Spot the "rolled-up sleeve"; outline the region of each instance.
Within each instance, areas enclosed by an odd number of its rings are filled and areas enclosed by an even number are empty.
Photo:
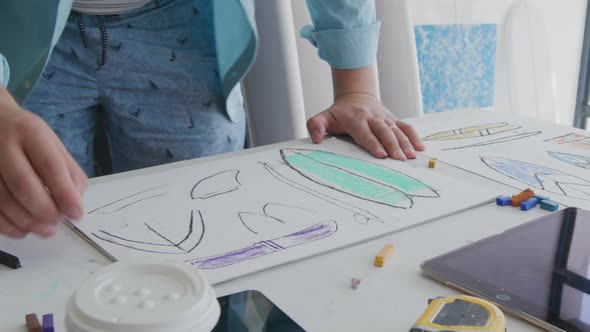
[[[5,57],[1,54],[0,55],[0,84],[7,88],[10,74],[8,63]]]
[[[307,0],[307,4],[314,26],[306,25],[300,30],[300,35],[311,42],[318,50],[318,55],[332,67],[338,69],[351,69],[364,67],[375,62],[378,43],[380,24],[376,18],[374,0]]]

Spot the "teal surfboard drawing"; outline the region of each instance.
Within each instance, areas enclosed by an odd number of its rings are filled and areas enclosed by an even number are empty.
[[[281,149],[281,156],[288,166],[309,180],[323,186],[357,198],[392,207],[407,209],[413,207],[413,197],[434,198],[440,196],[437,192],[422,182],[395,170],[373,163],[359,159],[320,150],[306,149]]]

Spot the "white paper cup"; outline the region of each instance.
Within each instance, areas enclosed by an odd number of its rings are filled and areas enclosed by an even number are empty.
[[[179,332],[211,331],[219,319],[220,307],[213,290],[200,270],[188,266],[182,262],[154,262],[141,261],[137,262],[119,262],[112,264],[84,283],[72,296],[67,304],[65,325],[68,332],[95,332],[102,331],[125,332],[158,332],[162,331]]]

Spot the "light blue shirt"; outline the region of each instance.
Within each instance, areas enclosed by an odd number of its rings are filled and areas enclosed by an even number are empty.
[[[72,0],[46,0],[40,1],[2,0],[0,7],[0,81],[14,95],[17,100],[22,101],[37,81],[64,27],[72,5]],[[380,23],[376,20],[374,0],[306,0],[314,24],[302,28],[301,35],[317,47],[319,56],[334,68],[341,69],[350,69],[364,67],[375,62]],[[229,105],[232,101],[232,91],[245,75],[256,57],[257,36],[254,12],[254,0],[212,0],[214,5],[214,30],[218,65],[224,93]]]

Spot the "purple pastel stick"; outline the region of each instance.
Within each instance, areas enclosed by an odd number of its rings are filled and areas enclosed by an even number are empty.
[[[230,252],[220,255],[194,260],[189,260],[190,264],[202,269],[214,269],[223,267],[265,255],[271,253],[329,236],[336,232],[338,227],[336,221],[329,221],[314,225],[302,230],[280,238],[258,242],[249,247]]]
[[[46,314],[42,316],[42,331],[45,332],[54,332],[54,325],[53,318],[53,314]]]

